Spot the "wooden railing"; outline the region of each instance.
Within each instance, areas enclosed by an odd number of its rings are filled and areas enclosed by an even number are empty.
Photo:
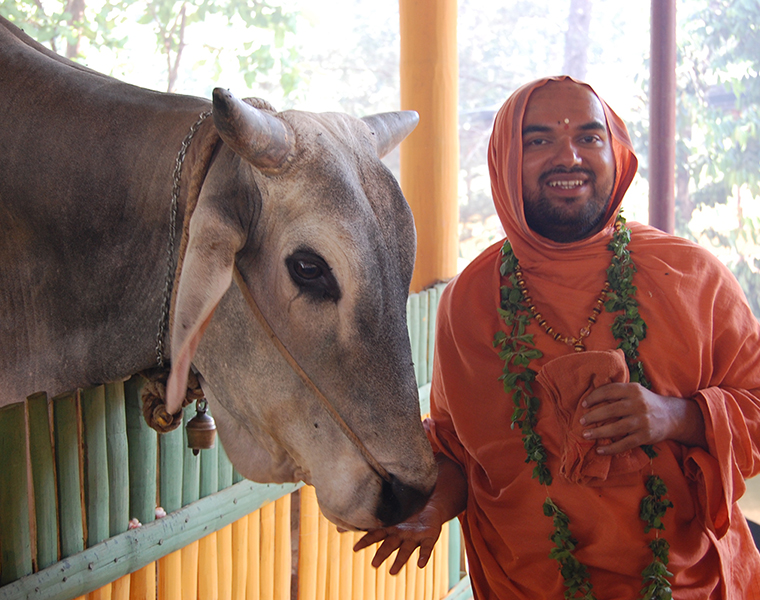
[[[295,485],[260,485],[242,479],[235,471],[220,444],[195,456],[187,449],[184,428],[159,436],[142,420],[140,403],[140,376],[50,399],[40,393],[0,411],[0,599],[23,598],[69,599],[87,594],[89,598],[254,598],[345,599],[349,598],[440,599],[450,592],[458,598],[467,597],[466,581],[461,585],[462,562],[457,521],[448,525],[427,569],[405,568],[399,576],[389,577],[386,566],[377,571],[369,565],[374,549],[351,552],[358,534],[340,533],[319,514],[312,488]],[[423,415],[428,409],[435,313],[441,285],[409,297],[407,315]],[[156,506],[160,506],[169,514],[156,520]],[[142,525],[129,530],[130,519],[137,519]],[[185,421],[192,416],[194,408],[186,408]]]

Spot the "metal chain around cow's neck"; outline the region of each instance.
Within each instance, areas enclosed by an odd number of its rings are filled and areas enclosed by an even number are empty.
[[[175,270],[174,264],[175,256],[176,221],[178,210],[179,195],[182,170],[187,151],[194,136],[205,119],[212,114],[212,110],[201,113],[195,123],[191,126],[189,131],[182,143],[176,158],[173,176],[173,184],[170,209],[169,238],[167,249],[166,274],[162,300],[162,310],[158,326],[158,331],[156,345],[156,355],[158,366],[165,367],[164,344],[171,306],[171,301]]]

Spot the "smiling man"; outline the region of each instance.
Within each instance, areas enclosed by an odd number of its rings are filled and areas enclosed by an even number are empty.
[[[377,566],[398,549],[392,570],[396,573],[418,546],[425,565],[443,523],[457,514],[462,522],[473,589],[476,599],[650,598],[760,600],[760,557],[737,502],[745,490],[744,479],[760,473],[760,328],[732,274],[703,248],[639,223],[626,223],[620,214],[622,201],[638,167],[624,123],[589,87],[564,76],[528,83],[509,98],[496,117],[488,155],[493,197],[508,238],[486,250],[446,287],[439,307],[428,435],[440,466],[437,487],[423,511],[402,525],[368,533],[356,548],[383,540],[373,562]]]

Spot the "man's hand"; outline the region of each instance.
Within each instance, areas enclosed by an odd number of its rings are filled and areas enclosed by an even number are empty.
[[[394,551],[399,550],[389,572],[393,575],[397,574],[413,553],[415,549],[419,547],[419,557],[417,564],[420,569],[426,566],[435,544],[439,536],[444,522],[439,512],[435,507],[428,504],[423,510],[397,526],[388,527],[368,532],[354,545],[354,551],[358,551],[375,543],[383,541],[372,560],[372,566],[378,568]]]
[[[424,508],[401,524],[368,532],[354,545],[354,551],[358,551],[375,543],[383,541],[372,560],[372,565],[377,569],[394,551],[399,550],[389,573],[396,575],[419,546],[420,552],[417,563],[420,568],[424,567],[427,563],[444,524],[465,510],[467,502],[467,481],[463,472],[459,465],[440,453],[435,456],[438,467],[438,475],[435,489]]]
[[[688,446],[707,448],[704,420],[700,409],[695,400],[661,396],[636,383],[611,383],[595,389],[582,403],[590,409],[580,420],[581,425],[588,426],[583,433],[585,439],[593,440],[605,438],[613,440],[611,444],[597,447],[597,453],[607,455],[616,454],[643,445],[651,445],[670,439]]]

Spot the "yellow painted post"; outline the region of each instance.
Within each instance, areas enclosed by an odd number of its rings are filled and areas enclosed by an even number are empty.
[[[432,600],[434,588],[435,566],[435,554],[432,554],[428,563],[422,573],[424,581],[424,589],[422,597],[426,600]],[[433,552],[435,553],[435,548]]]
[[[224,527],[217,532],[217,557],[218,579],[218,590],[219,598],[223,600],[227,600],[231,598],[232,594],[232,565],[233,567],[232,558],[233,553],[232,544],[232,524]]]
[[[398,574],[392,576],[394,580],[395,586],[395,596],[396,600],[407,600],[407,595],[406,572],[408,568],[408,563],[402,567]],[[412,600],[411,598],[408,600]]]
[[[232,523],[232,577],[231,600],[246,600],[246,593],[248,573],[249,521],[248,515]]]
[[[156,562],[147,565],[131,574],[130,589],[132,598],[144,600],[156,600]]]
[[[378,593],[378,600],[396,600],[396,578],[390,575],[390,568],[393,560],[387,559],[381,567],[382,578],[384,579],[385,591],[384,597],[381,597]]]
[[[371,565],[371,561],[377,546],[374,545],[361,551],[364,577],[364,597],[367,600],[377,600],[376,589],[377,572],[375,568]],[[363,533],[357,533],[355,537],[356,542],[362,537]]]
[[[362,600],[366,599],[364,586],[365,584],[365,551],[351,553],[352,564],[349,566],[352,574],[352,581],[351,596],[352,600]],[[360,535],[356,532],[343,534],[350,539],[350,543],[352,547],[358,540]]]
[[[292,574],[291,563],[291,495],[287,495],[275,501],[275,544],[274,567],[274,600],[291,600],[291,578]]]
[[[198,598],[201,600],[219,600],[218,590],[219,588],[218,579],[218,569],[217,532],[213,532],[199,540],[198,569]]]
[[[318,533],[317,580],[317,591],[316,600],[326,600],[327,594],[328,566],[328,550],[329,522],[319,511],[315,497],[314,501],[318,515],[319,526]]]
[[[112,583],[112,591],[111,600],[130,600],[130,583],[131,579],[130,575],[125,575]]]
[[[319,512],[316,500],[316,494],[313,487],[308,485],[300,488],[300,510],[298,555],[298,592],[299,600],[316,600],[317,596],[319,542]]]
[[[198,596],[198,575],[199,541],[194,541],[180,550],[181,555],[182,573],[182,586],[183,600],[195,600]]]
[[[416,565],[418,559],[419,551],[415,550],[410,557],[405,567],[406,569],[406,596],[407,600],[417,600],[417,573],[418,569]]]
[[[246,584],[246,600],[260,600],[261,596],[260,591],[261,567],[261,510],[256,510],[248,516],[248,570]]]
[[[86,595],[87,600],[112,600],[112,587],[110,583]]]
[[[184,600],[182,586],[182,553],[180,549],[163,557],[158,560],[158,594],[159,600]]]
[[[328,530],[328,600],[340,600],[340,580],[341,576],[340,553],[340,536],[335,525],[330,524]]]
[[[457,0],[399,0],[400,28],[400,92],[402,109],[416,110],[420,115],[419,125],[400,146],[400,185],[414,213],[417,230],[417,260],[411,286],[413,293],[422,290],[439,280],[447,279],[456,274],[457,266],[459,145],[458,140],[458,66],[456,33],[457,19]]]
[[[353,560],[353,535],[350,533],[344,533],[340,535],[339,547],[340,549],[340,582],[339,586],[340,600],[347,600],[353,598],[353,592],[352,588],[353,580],[352,572]]]
[[[260,594],[262,600],[269,600],[274,598],[274,571],[275,507],[274,503],[270,503],[260,508],[261,520],[261,535],[260,576]]]

